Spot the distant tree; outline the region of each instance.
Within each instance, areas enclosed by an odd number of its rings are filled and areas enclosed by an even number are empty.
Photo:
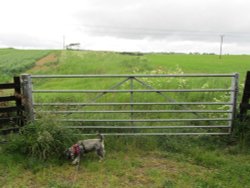
[[[79,50],[80,48],[80,43],[71,43],[67,45],[66,44],[66,49],[69,50]]]

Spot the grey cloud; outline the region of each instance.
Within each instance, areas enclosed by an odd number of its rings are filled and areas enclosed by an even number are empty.
[[[144,0],[134,1],[131,0],[119,2],[114,0],[104,1],[99,1],[95,0],[89,10],[83,10],[75,15],[79,22],[80,29],[92,35],[103,36],[112,36],[120,38],[137,39],[147,38],[156,39],[188,40],[209,41],[213,42],[218,40],[219,35],[224,34],[231,38],[231,42],[250,42],[250,35],[246,34],[245,33],[250,32],[250,18],[248,8],[250,6],[250,2],[243,0],[222,1],[208,0],[192,0],[185,3],[179,0],[161,1]],[[244,32],[244,35],[243,34],[238,32]]]

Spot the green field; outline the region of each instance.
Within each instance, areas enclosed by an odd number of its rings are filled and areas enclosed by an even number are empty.
[[[153,54],[146,54],[141,56],[129,55],[125,55],[117,53],[108,52],[74,51],[64,51],[59,56],[59,62],[55,65],[51,65],[51,69],[31,71],[25,71],[34,74],[168,74],[201,73],[211,74],[216,73],[231,73],[238,72],[240,75],[240,86],[242,90],[242,84],[245,78],[245,75],[250,66],[250,56],[239,55],[237,56],[224,56],[221,60],[215,55],[183,55]],[[34,87],[47,88],[56,88],[54,89],[63,88],[68,89],[72,88],[76,89],[81,88],[95,89],[98,88],[100,89],[107,88],[113,84],[118,82],[120,80],[112,80],[106,83],[103,79],[95,80],[89,80],[86,82],[80,79],[70,79],[62,81],[61,79],[53,79],[52,83],[47,80],[38,82],[34,84]],[[200,87],[206,83],[206,78],[198,82],[192,80],[186,85],[179,80],[179,83],[172,82],[172,87]],[[215,79],[212,81],[217,84],[223,84],[220,86],[225,86],[223,82],[219,82]],[[155,82],[150,83],[154,86],[156,86],[158,80]]]
[[[243,126],[236,122],[237,127],[233,135],[221,137],[217,136],[183,137],[174,136],[148,137],[106,137],[106,159],[100,164],[95,154],[90,154],[85,157],[79,172],[65,160],[54,158],[43,161],[29,155],[25,156],[14,152],[5,152],[8,144],[0,146],[0,187],[106,187],[178,187],[217,188],[224,187],[250,187],[250,158],[249,129],[244,127],[244,134],[238,132]],[[50,68],[31,68],[35,61],[29,61],[29,67],[21,69],[18,73],[25,72],[33,74],[174,74],[197,73],[231,73],[238,72],[240,76],[240,94],[241,94],[246,71],[250,69],[250,55],[227,55],[220,59],[215,55],[156,54],[149,54],[139,55],[108,52],[80,51],[64,51],[56,53],[59,62],[43,65]],[[100,79],[84,82],[78,79],[69,79],[64,81],[60,79],[46,80],[33,80],[34,89],[72,89],[87,88],[91,89],[108,88],[114,84],[115,80],[107,82]],[[204,79],[198,80],[184,80],[170,81],[163,85],[161,80],[155,80],[149,83],[155,87],[183,88],[200,87],[204,85],[209,88],[215,85],[219,87],[227,87],[231,86],[226,81],[218,82],[215,78],[210,81]],[[59,96],[44,95],[37,95],[34,100],[63,101],[76,101],[87,100],[89,98],[77,95],[72,97],[66,95]],[[110,95],[101,100],[107,101],[111,100],[126,101],[130,96],[117,97]],[[204,100],[213,100],[214,97],[218,100],[222,100],[221,96],[203,96]],[[195,101],[197,96],[189,96],[178,96],[177,99],[187,98]],[[36,51],[26,51],[26,55],[34,58]],[[150,101],[157,96],[151,95],[147,99],[145,95],[143,99]],[[49,51],[40,51],[41,57],[46,55]],[[13,74],[9,74],[0,80],[7,80]],[[5,67],[5,73],[9,66],[3,66],[0,58],[0,66]],[[0,56],[5,53],[0,51]],[[125,84],[124,88],[130,86]],[[142,100],[141,97],[135,100]]]
[[[3,82],[11,80],[13,76],[19,75],[21,73],[29,69],[34,66],[37,60],[47,55],[50,51],[40,50],[25,50],[5,49],[0,49],[0,73],[1,77],[0,78],[0,82]]]
[[[250,55],[226,55],[221,59],[216,55],[199,55],[171,54],[173,55],[165,54],[146,54],[137,56],[135,55],[126,55],[112,52],[72,51],[63,51],[59,57],[60,65],[55,69],[43,73],[48,74],[128,74],[137,73],[141,74],[146,73],[172,73],[176,72],[181,73],[229,73],[238,72],[243,80],[247,70],[250,68]]]

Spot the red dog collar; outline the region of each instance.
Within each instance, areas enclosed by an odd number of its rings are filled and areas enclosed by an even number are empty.
[[[79,155],[80,153],[80,146],[78,144],[74,144],[72,147],[73,154],[75,155]]]

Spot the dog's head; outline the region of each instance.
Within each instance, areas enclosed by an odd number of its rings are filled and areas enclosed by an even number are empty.
[[[64,151],[64,153],[65,155],[68,160],[74,160],[75,156],[74,158],[74,154],[71,148],[71,147],[67,149]]]
[[[79,144],[75,144],[69,148],[64,151],[66,152],[64,152],[68,160],[69,159],[74,160],[76,156],[80,154],[82,149],[82,146],[78,145]]]

